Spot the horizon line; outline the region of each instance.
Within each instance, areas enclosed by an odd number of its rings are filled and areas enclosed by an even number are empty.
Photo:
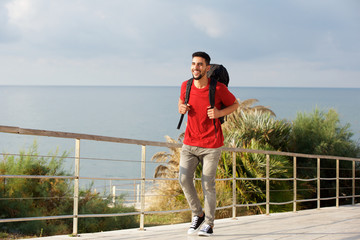
[[[180,89],[181,85],[175,86],[177,85],[42,85],[38,84],[30,85],[22,85],[0,84],[0,87],[176,87]],[[281,88],[296,88],[327,89],[360,89],[360,87],[332,87],[326,86],[328,87],[310,86],[259,86],[239,86],[229,85],[229,88]]]

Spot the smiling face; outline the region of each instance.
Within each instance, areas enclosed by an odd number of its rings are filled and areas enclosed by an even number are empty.
[[[199,80],[205,76],[206,77],[207,70],[208,72],[210,68],[210,65],[207,65],[205,59],[201,57],[194,57],[192,60],[191,71],[193,76],[195,80]]]

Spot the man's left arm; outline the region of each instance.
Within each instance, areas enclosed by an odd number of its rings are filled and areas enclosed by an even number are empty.
[[[235,102],[233,104],[226,107],[222,109],[218,109],[215,107],[211,109],[208,109],[207,113],[209,118],[212,119],[216,119],[230,114],[236,110],[238,108],[239,104],[237,100],[235,100]]]

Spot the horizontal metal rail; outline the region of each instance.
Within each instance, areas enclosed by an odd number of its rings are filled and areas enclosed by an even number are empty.
[[[9,126],[0,126],[0,132],[6,133],[10,133],[22,135],[43,136],[49,137],[64,138],[99,141],[119,143],[128,144],[132,144],[144,146],[170,147],[177,148],[181,148],[183,144],[181,144],[153,141],[140,140],[124,138],[112,137],[96,135],[85,134],[54,131],[32,129],[28,129],[24,128]],[[241,152],[262,154],[275,155],[294,157],[314,158],[329,159],[338,160],[336,159],[351,161],[356,161],[360,162],[360,158],[353,158],[336,156],[318,155],[295,153],[287,152],[271,151],[257,150],[251,149],[237,148],[233,148],[223,147],[221,151],[232,152]]]
[[[0,175],[0,178],[14,178],[31,179],[74,179],[77,177],[73,176],[56,176],[38,175]]]
[[[34,217],[16,218],[6,218],[0,219],[0,223],[13,222],[29,221],[46,220],[64,219],[73,218],[73,215],[63,215],[61,216],[50,216]]]
[[[314,198],[316,199],[301,199],[295,201],[297,202],[307,202],[316,201],[319,199]],[[328,199],[324,199],[322,198],[319,200],[326,200]]]

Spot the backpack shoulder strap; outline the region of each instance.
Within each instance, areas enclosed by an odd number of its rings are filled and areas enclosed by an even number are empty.
[[[188,80],[187,82],[186,91],[184,104],[185,103],[186,105],[189,101],[191,87],[193,82],[193,78],[192,78]]]
[[[217,81],[216,79],[210,79],[209,94],[209,100],[211,108],[214,108],[215,106],[215,93],[216,89]],[[215,119],[213,119],[213,123],[215,128],[215,137],[217,137],[216,132],[217,132]]]
[[[191,87],[193,82],[193,78],[189,79],[187,82],[186,91],[184,104],[188,104],[189,100]],[[184,116],[184,114],[181,114],[181,116],[178,124],[177,129],[180,129]]]
[[[211,108],[214,108],[215,104],[215,93],[216,89],[217,81],[216,79],[210,79],[209,94],[209,100]]]

